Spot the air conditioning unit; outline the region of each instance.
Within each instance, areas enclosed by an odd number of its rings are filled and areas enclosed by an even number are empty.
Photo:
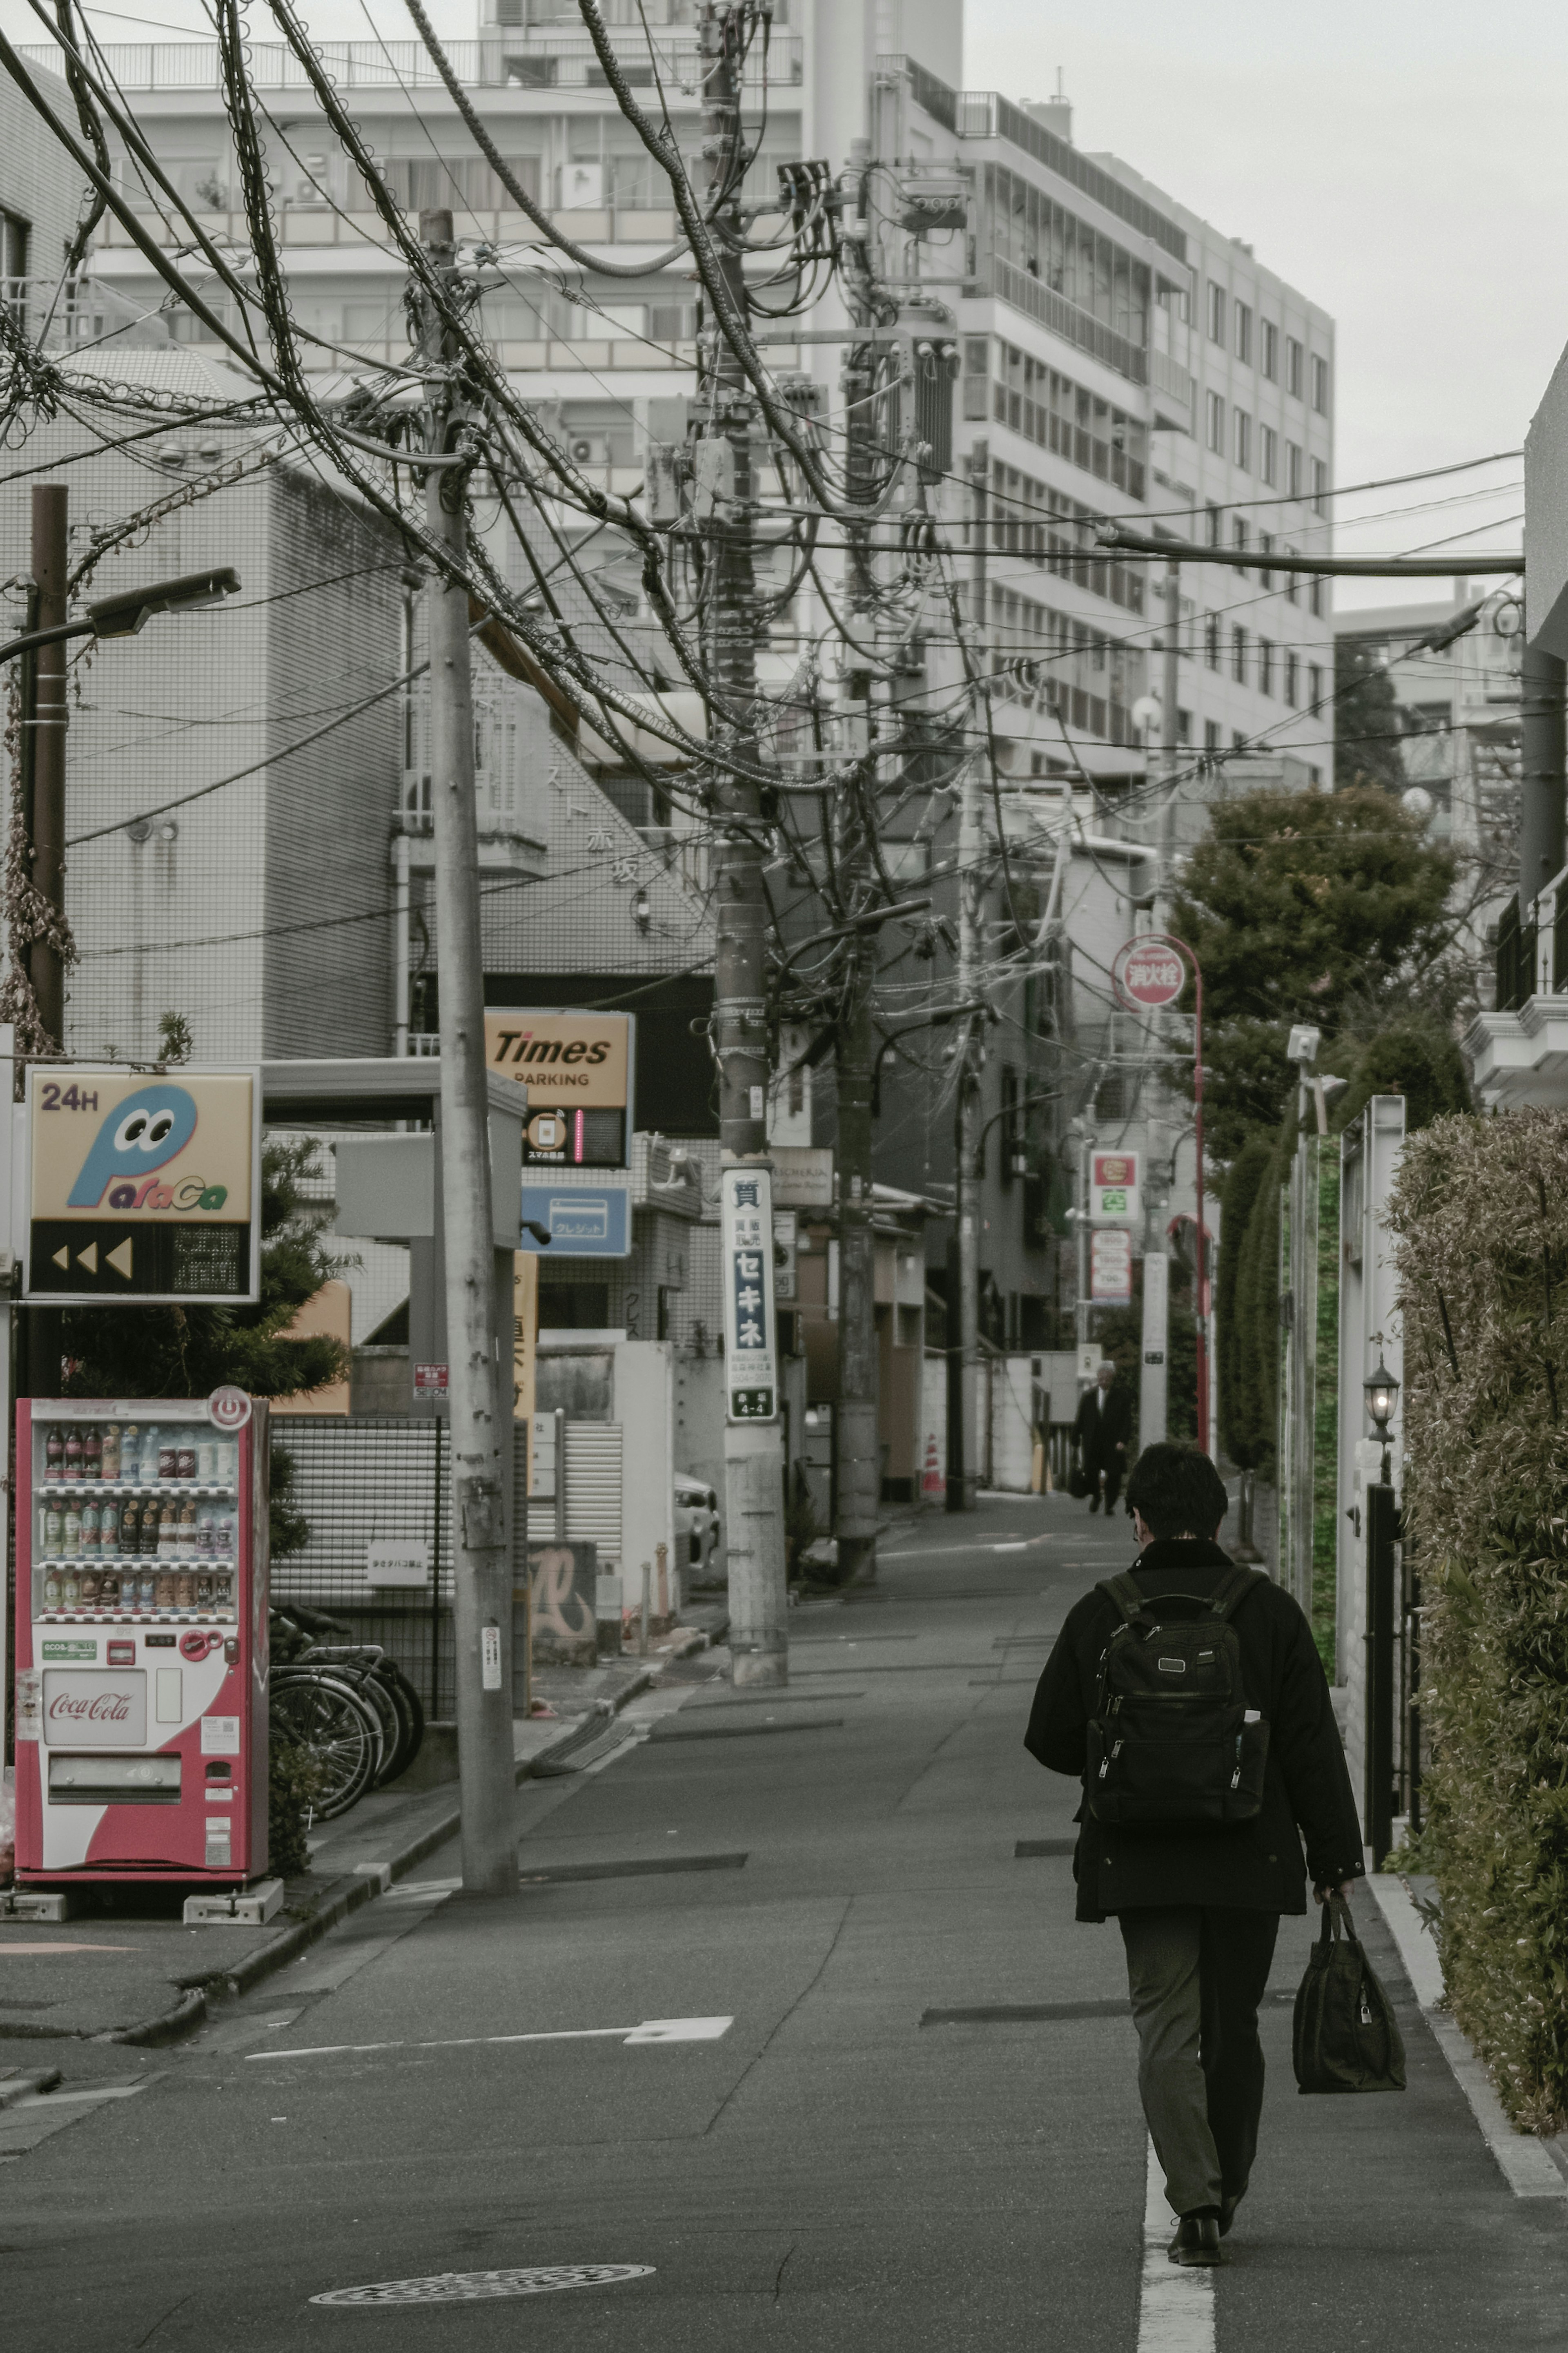
[[[584,466],[607,466],[610,462],[609,440],[606,435],[584,434],[573,437],[569,444],[570,456],[574,463]]]

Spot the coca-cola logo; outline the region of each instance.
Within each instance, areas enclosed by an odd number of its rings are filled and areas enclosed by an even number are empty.
[[[100,1723],[122,1723],[130,1718],[133,1695],[128,1692],[110,1689],[89,1694],[74,1695],[65,1691],[58,1692],[50,1702],[47,1712],[51,1720]]]

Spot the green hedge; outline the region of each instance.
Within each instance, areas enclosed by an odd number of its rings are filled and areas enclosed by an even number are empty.
[[[1431,1740],[1422,1851],[1442,1891],[1442,1955],[1453,2012],[1489,2063],[1509,2113],[1528,2130],[1557,2131],[1568,2117],[1568,1115],[1533,1110],[1491,1120],[1460,1116],[1442,1119],[1407,1144],[1393,1206],[1405,1324],[1405,1514],[1423,1583],[1422,1710]]]

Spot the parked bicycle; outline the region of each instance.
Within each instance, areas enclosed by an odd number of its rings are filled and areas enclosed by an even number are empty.
[[[330,1820],[347,1812],[367,1790],[395,1779],[415,1760],[424,1738],[424,1711],[417,1691],[381,1645],[329,1639],[353,1632],[343,1623],[293,1601],[273,1607],[269,1614],[272,1662],[269,1682],[269,1715],[276,1736],[302,1746],[323,1768],[324,1788],[312,1809],[313,1820]]]

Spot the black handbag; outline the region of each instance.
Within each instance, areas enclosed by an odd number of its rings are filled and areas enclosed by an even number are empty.
[[[1307,1968],[1295,2000],[1293,2027],[1293,2066],[1301,2094],[1352,2094],[1405,2090],[1405,2049],[1389,1999],[1353,1933],[1347,1904],[1336,1895],[1322,1906],[1322,1935],[1310,1949]]]

